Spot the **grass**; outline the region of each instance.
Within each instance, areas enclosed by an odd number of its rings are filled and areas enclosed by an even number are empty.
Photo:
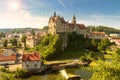
[[[80,50],[74,51],[68,50],[66,51],[60,55],[58,55],[60,56],[54,59],[55,60],[61,60],[74,59],[79,59],[81,55],[82,56],[83,56],[88,52],[84,50]]]

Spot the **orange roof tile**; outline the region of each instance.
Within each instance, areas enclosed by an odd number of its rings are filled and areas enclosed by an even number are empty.
[[[103,34],[104,36],[105,32],[90,32],[93,34]]]
[[[23,54],[22,59],[22,61],[39,61],[40,60],[40,56],[39,53],[35,52],[31,54],[30,53],[28,54]]]
[[[13,55],[9,56],[0,56],[0,61],[9,61],[16,60],[16,55]]]

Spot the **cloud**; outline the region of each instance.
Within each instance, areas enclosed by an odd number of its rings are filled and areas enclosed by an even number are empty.
[[[48,25],[48,19],[50,18],[47,17],[37,16],[30,14],[32,13],[28,11],[24,11],[22,10],[18,12],[8,12],[0,13],[0,28],[21,28],[30,27],[37,28],[41,28],[46,25]]]
[[[62,0],[58,0],[58,1],[62,6],[62,7],[66,8],[66,6],[63,2]]]
[[[82,16],[78,22],[83,23],[86,25],[102,25],[111,27],[118,28],[120,29],[119,27],[120,25],[120,16],[118,15],[119,16],[113,15],[107,15],[93,14],[95,15],[91,15],[84,17]]]

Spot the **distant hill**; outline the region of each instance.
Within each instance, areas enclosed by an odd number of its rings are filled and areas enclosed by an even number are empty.
[[[101,26],[88,26],[87,28],[87,32],[92,31],[90,30],[95,31],[103,31],[107,34],[114,33],[119,33],[120,35],[120,29],[116,29],[111,27]]]
[[[13,28],[15,29],[7,28],[2,28],[4,29],[0,29],[0,32],[5,32],[3,33],[8,32],[22,32],[31,31],[32,29],[37,30],[41,30],[38,28]]]
[[[7,32],[11,30],[12,29],[0,29],[0,32]]]

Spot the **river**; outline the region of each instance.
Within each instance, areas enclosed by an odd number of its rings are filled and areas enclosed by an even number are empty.
[[[68,73],[66,74],[71,74],[80,75],[80,77],[84,80],[88,80],[92,77],[93,71],[90,71],[86,69],[78,68],[69,68],[65,69],[65,72],[62,70],[63,71],[53,72],[48,72],[47,74],[43,75],[34,75],[24,79],[27,80],[66,80],[65,76],[67,76],[65,73],[66,72]],[[61,72],[62,72],[62,73],[61,74]],[[66,75],[63,75],[64,74]]]

